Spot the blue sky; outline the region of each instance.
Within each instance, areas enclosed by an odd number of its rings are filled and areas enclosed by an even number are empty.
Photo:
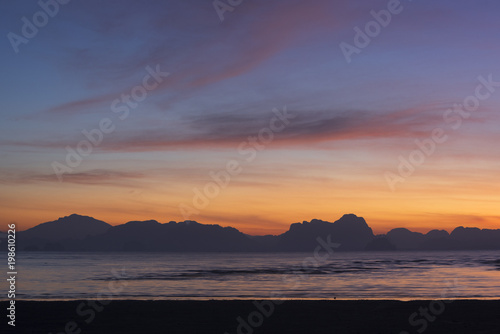
[[[500,81],[498,62],[499,3],[495,1],[401,1],[401,12],[348,63],[339,46],[342,42],[354,44],[355,28],[374,20],[370,12],[388,9],[388,1],[244,1],[225,14],[222,23],[211,1],[72,1],[59,7],[58,11],[16,54],[7,36],[11,32],[22,35],[22,16],[31,20],[41,8],[35,0],[0,3],[2,35],[0,134],[1,208],[5,219],[18,221],[25,227],[77,211],[116,223],[131,219],[184,220],[178,205],[191,202],[195,190],[210,182],[209,172],[219,168],[238,155],[238,145],[268,125],[275,109],[285,108],[296,116],[259,154],[209,205],[188,218],[202,222],[232,225],[250,233],[276,233],[297,220],[316,218],[333,219],[346,212],[362,213],[381,232],[394,225],[425,229],[469,223],[471,217],[479,217],[485,226],[498,226],[496,210],[499,198],[490,186],[497,179],[498,131],[500,93],[494,91],[456,131],[448,129],[449,139],[393,193],[383,176],[386,171],[397,172],[399,155],[408,156],[415,148],[414,139],[426,139],[434,128],[447,126],[442,117],[446,110],[475,92],[479,76]],[[116,128],[60,181],[54,172],[53,161],[64,163],[67,145],[74,148],[84,138],[81,131],[94,129],[108,117]],[[123,121],[111,108],[113,101],[142,83],[148,67],[170,73]],[[450,199],[459,188],[470,194],[454,201]],[[443,182],[439,195],[430,189]],[[432,218],[422,221],[423,212]]]

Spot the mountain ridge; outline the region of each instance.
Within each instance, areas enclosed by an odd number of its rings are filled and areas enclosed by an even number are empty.
[[[375,235],[365,219],[354,214],[346,214],[334,222],[315,219],[291,224],[288,230],[278,235],[254,236],[246,234],[231,226],[224,227],[217,224],[203,224],[189,220],[178,222],[172,221],[161,223],[155,220],[133,221],[113,226],[95,218],[76,214],[72,214],[53,221],[43,223],[24,231],[17,232],[18,249],[32,251],[166,251],[175,252],[180,251],[251,252],[309,251],[314,250],[318,243],[318,238],[331,238],[331,242],[340,244],[338,251],[364,251],[457,250],[492,249],[500,249],[500,230],[485,229],[459,226],[450,233],[443,230],[432,230],[426,233],[414,232],[404,228],[395,228],[385,234]]]

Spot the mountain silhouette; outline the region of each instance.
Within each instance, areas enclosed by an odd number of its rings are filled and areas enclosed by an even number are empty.
[[[386,236],[388,241],[399,250],[489,250],[500,249],[500,230],[483,229],[475,228],[456,227],[450,235],[447,231],[441,230],[434,230],[430,231],[426,234],[416,232],[412,232],[403,228],[394,229],[388,232]]]
[[[94,235],[102,234],[112,226],[102,221],[90,217],[73,214],[72,215],[60,218],[54,221],[43,223],[22,232],[17,232],[16,243],[20,246],[24,246],[24,249],[31,250],[65,250],[60,246],[64,243],[69,244],[75,240],[79,240]]]
[[[295,223],[291,225],[288,231],[278,236],[268,237],[254,237],[254,240],[265,242],[269,250],[280,251],[312,251],[318,244],[317,237],[324,238],[330,235],[332,242],[341,244],[337,250],[362,250],[374,237],[372,230],[367,224],[364,219],[353,214],[348,214],[333,223],[316,219],[314,219],[309,222]]]
[[[192,221],[188,221],[176,223],[172,221],[168,223],[162,224],[153,220],[148,221],[133,221],[122,225],[114,226],[101,235],[87,238],[83,246],[90,246],[91,250],[108,251],[251,251],[255,249],[255,243],[246,235],[234,228],[230,227],[222,227],[218,225],[205,225]]]
[[[458,227],[451,233],[441,230],[433,230],[425,234],[402,228],[396,228],[383,235],[375,235],[364,219],[353,214],[346,214],[334,223],[317,219],[291,224],[289,230],[280,235],[252,236],[243,233],[232,227],[224,227],[217,225],[207,225],[192,221],[161,223],[155,220],[141,221],[131,221],[121,225],[113,226],[91,217],[72,214],[72,215],[38,225],[25,231],[17,232],[16,241],[18,248],[22,250],[41,251],[145,251],[190,252],[278,252],[291,251],[312,252],[318,245],[318,238],[339,244],[338,251],[455,250],[500,249],[500,230]],[[5,250],[5,238],[1,244]]]
[[[394,251],[397,249],[396,246],[389,241],[385,235],[378,235],[370,242],[366,245],[365,250],[370,251]]]
[[[425,237],[424,234],[417,232],[413,232],[405,228],[397,228],[390,231],[386,234],[386,237],[389,242],[394,245],[396,249],[407,250],[411,250],[418,249],[423,242]]]

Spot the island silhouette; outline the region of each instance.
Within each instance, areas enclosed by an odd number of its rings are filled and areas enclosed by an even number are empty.
[[[131,221],[124,224],[113,226],[103,221],[87,216],[72,214],[53,221],[40,224],[32,228],[17,233],[17,245],[20,250],[29,251],[135,251],[186,252],[305,252],[314,250],[318,243],[318,238],[340,244],[336,251],[408,251],[437,250],[500,250],[500,229],[494,230],[458,226],[450,233],[443,230],[432,230],[425,234],[402,228],[394,228],[386,234],[375,235],[364,219],[353,214],[346,214],[336,221],[331,222],[315,219],[291,224],[289,230],[279,235],[253,236],[241,232],[235,228],[201,224],[195,221],[173,222],[161,223],[155,220],[139,221]],[[1,248],[6,249],[5,238],[1,238]]]

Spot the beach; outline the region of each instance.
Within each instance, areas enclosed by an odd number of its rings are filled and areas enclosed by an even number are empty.
[[[413,301],[375,300],[285,300],[270,301],[234,300],[184,301],[165,300],[157,301],[129,300],[96,300],[92,301],[16,301],[16,327],[8,326],[5,316],[1,328],[7,328],[6,333],[131,333],[217,333],[221,334],[250,333],[399,333],[500,333],[500,300],[456,300],[440,301],[418,300]],[[0,307],[5,310],[8,306],[8,302],[2,301]]]

